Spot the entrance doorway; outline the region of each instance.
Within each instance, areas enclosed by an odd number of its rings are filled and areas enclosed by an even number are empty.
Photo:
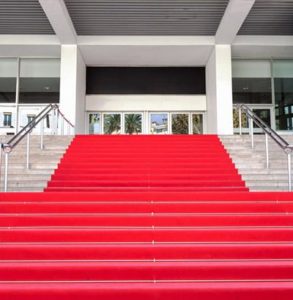
[[[249,108],[263,121],[268,125],[274,129],[274,125],[273,118],[274,114],[273,113],[273,107],[269,105],[255,106],[250,105]],[[234,131],[235,133],[239,133],[239,113],[238,109],[234,108],[233,111],[233,123]],[[241,118],[242,128],[242,132],[245,133],[249,133],[249,121],[247,118],[245,113],[242,113]],[[263,132],[262,131],[258,126],[254,124],[254,132],[257,133]]]
[[[204,112],[87,112],[87,125],[89,134],[203,134],[205,131],[205,116]]]

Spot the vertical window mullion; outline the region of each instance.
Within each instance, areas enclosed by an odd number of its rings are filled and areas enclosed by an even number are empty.
[[[19,125],[19,100],[20,82],[20,59],[18,56],[17,61],[17,69],[16,86],[16,93],[15,110],[16,114],[15,123],[15,133],[18,133]]]

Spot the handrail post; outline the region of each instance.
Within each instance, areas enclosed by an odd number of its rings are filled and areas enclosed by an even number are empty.
[[[53,135],[57,135],[57,130],[58,126],[57,122],[58,122],[57,116],[57,112],[55,108],[53,111],[52,118],[53,116],[53,122],[52,131]]]
[[[288,164],[288,189],[291,193],[292,189],[292,183],[291,168],[291,150],[288,154],[287,152]]]
[[[268,135],[269,134],[265,133],[265,137],[266,153],[266,166],[268,170],[269,167],[269,148],[268,139]]]
[[[57,120],[57,127],[58,125],[57,133],[58,135],[62,135],[62,121],[63,119],[58,109],[57,113],[58,113],[57,117],[58,115]],[[59,132],[58,130],[59,128]]]
[[[253,150],[254,147],[254,140],[253,125],[253,120],[250,116],[249,121],[249,125],[251,140],[251,146]]]
[[[5,160],[4,175],[4,192],[7,192],[8,188],[8,169],[9,157],[9,153],[7,152],[5,152]]]
[[[26,168],[29,169],[30,165],[29,167],[30,161],[30,130],[27,135],[27,140],[26,155]]]
[[[40,149],[43,150],[44,148],[44,119],[42,119],[40,126],[41,126],[41,130],[40,141]]]
[[[53,117],[54,122],[53,123],[53,135],[57,135],[58,133],[57,134],[58,126],[58,119],[57,112],[58,111],[54,110]]]
[[[54,133],[55,120],[54,117],[55,119],[54,115],[54,111],[53,109],[50,121],[50,135],[53,135]]]
[[[238,110],[239,115],[238,119],[239,117],[239,135],[242,135],[242,111],[240,105],[239,108],[239,112]]]
[[[60,124],[61,126],[60,121],[60,115],[58,110],[56,110],[56,135],[60,135],[62,133],[58,131],[60,130],[58,129],[61,129],[60,126],[61,128]]]
[[[64,119],[61,115],[61,135],[64,135]]]

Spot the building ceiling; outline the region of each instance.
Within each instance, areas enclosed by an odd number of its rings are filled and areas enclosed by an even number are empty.
[[[256,1],[253,7],[237,35],[293,35],[293,0],[256,0]]]
[[[227,0],[123,0],[65,0],[66,5],[78,35],[215,35],[219,24],[229,1]]]
[[[82,0],[64,0],[77,34],[81,36],[173,36],[211,36],[215,35],[228,4],[229,0]],[[242,36],[252,35],[272,36],[293,35],[293,0],[256,0],[251,10],[238,33]],[[17,34],[54,35],[55,33],[49,21],[38,0],[0,0],[0,34],[13,35]]]
[[[55,34],[42,8],[37,0],[0,0],[0,34]]]

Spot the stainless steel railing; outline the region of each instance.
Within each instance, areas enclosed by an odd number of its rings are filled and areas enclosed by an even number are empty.
[[[57,104],[49,104],[32,120],[7,142],[2,143],[0,144],[1,148],[0,167],[0,173],[2,168],[2,153],[4,153],[4,191],[7,192],[8,184],[8,173],[9,159],[9,155],[13,150],[25,137],[27,138],[26,149],[26,168],[29,169],[30,167],[30,137],[31,133],[36,126],[40,123],[40,149],[43,150],[44,148],[44,121],[49,115],[52,111],[54,116],[53,129],[53,134],[58,134],[58,126],[60,123],[61,130],[61,134],[64,135],[64,121],[67,125],[67,134],[70,135],[71,133],[71,128],[74,128],[74,126],[64,115],[60,110]]]
[[[251,147],[254,148],[254,123],[264,132],[265,136],[265,140],[266,162],[266,166],[268,169],[270,164],[269,161],[269,146],[268,139],[269,137],[284,151],[287,156],[288,174],[288,190],[292,192],[292,178],[291,161],[291,157],[293,150],[293,145],[291,145],[274,130],[269,126],[254,113],[246,104],[241,104],[236,106],[238,110],[239,115],[238,120],[239,118],[239,134],[242,135],[242,112],[246,114],[249,124],[249,132],[251,139]]]

